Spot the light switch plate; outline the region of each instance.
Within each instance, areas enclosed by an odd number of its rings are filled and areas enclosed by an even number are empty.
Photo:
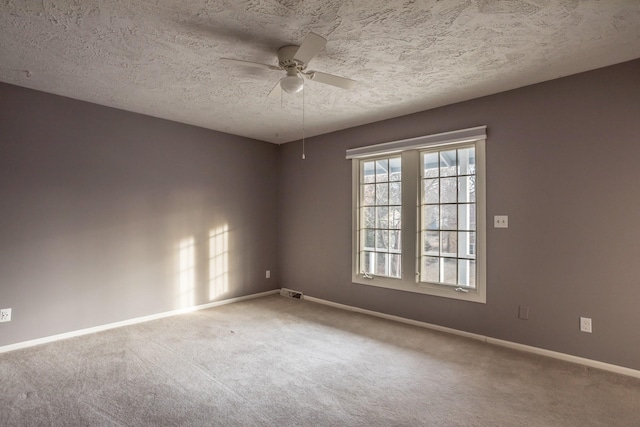
[[[494,218],[494,228],[508,228],[508,216],[506,215],[495,215]]]

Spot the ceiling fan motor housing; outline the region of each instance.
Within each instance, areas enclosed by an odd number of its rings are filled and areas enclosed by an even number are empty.
[[[306,68],[306,64],[300,61],[294,59],[294,57],[298,51],[299,46],[295,45],[291,45],[282,47],[278,51],[278,56],[279,66],[286,70],[290,69],[291,67],[295,67],[298,71],[302,71]]]

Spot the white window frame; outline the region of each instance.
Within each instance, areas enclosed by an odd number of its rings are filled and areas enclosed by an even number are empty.
[[[346,158],[352,160],[352,283],[387,288],[486,304],[486,158],[485,154],[486,136],[486,126],[472,128],[386,143],[347,150]],[[420,151],[428,148],[441,147],[453,147],[471,144],[475,145],[476,170],[476,289],[465,289],[448,285],[420,283],[420,254],[419,247],[421,243],[419,221],[420,197]],[[402,271],[400,279],[380,276],[363,275],[359,269],[359,238],[358,234],[359,222],[360,167],[361,161],[392,156],[401,154],[402,162]]]
[[[359,227],[358,232],[359,252],[369,252],[372,254],[386,253],[390,256],[399,255],[402,263],[402,252],[399,253],[391,248],[392,239],[389,233],[398,231],[401,237],[401,231],[390,225],[392,216],[390,209],[398,204],[391,204],[391,185],[396,184],[402,185],[402,178],[398,181],[391,180],[391,169],[389,164],[388,174],[389,176],[388,180],[382,182],[378,181],[377,172],[375,175],[375,182],[363,183],[359,181],[358,190],[361,197],[363,195],[363,187],[372,185],[377,189],[378,184],[388,185],[388,192],[387,203],[379,204],[377,197],[373,205],[370,204],[359,206],[359,210],[373,208],[375,213],[374,218],[375,224],[373,229],[375,234],[374,238],[375,242],[373,248],[359,247],[366,238],[360,234],[362,230],[371,229],[364,226],[360,227],[362,218],[362,212],[359,213],[358,223]],[[389,210],[387,229],[378,225],[377,208],[386,206]],[[377,245],[378,237],[378,231],[388,232],[388,242],[389,247],[385,250],[380,250]],[[366,161],[374,163],[374,168],[378,167],[376,162],[380,160],[390,160],[402,157],[397,154],[367,158]],[[362,257],[359,255],[357,270],[365,277],[369,277],[376,274],[371,272],[366,273],[363,265],[361,265]],[[393,280],[398,280],[395,276],[391,274],[375,276],[380,278],[384,277]],[[358,179],[363,175],[363,162],[359,162],[360,168],[358,175]],[[387,266],[390,274],[391,272],[391,259],[389,258]],[[400,200],[400,208],[402,205],[402,200]],[[400,264],[400,270],[402,270],[402,264]],[[377,195],[377,190],[373,190]]]

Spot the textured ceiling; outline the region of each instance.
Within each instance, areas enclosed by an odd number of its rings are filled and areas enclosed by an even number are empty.
[[[53,0],[0,0],[0,81],[114,107],[276,143],[302,138],[302,94],[286,95],[280,100],[266,97],[283,73],[244,67],[233,67],[218,60],[223,56],[277,65],[276,50],[286,44],[299,44],[310,30],[329,39],[325,49],[311,62],[309,68],[358,80],[356,89],[348,91],[307,81],[305,92],[305,133],[308,137],[539,82],[640,57],[640,0],[378,0],[356,1],[320,0],[181,0]]]

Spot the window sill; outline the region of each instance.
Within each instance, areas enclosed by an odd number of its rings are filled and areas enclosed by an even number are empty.
[[[412,283],[407,283],[407,280],[387,278],[376,276],[370,279],[364,277],[360,275],[354,275],[352,278],[352,283],[360,285],[365,285],[428,295],[439,297],[486,304],[486,295],[481,293],[476,290],[470,290],[466,292],[455,291],[456,288],[447,286]]]

